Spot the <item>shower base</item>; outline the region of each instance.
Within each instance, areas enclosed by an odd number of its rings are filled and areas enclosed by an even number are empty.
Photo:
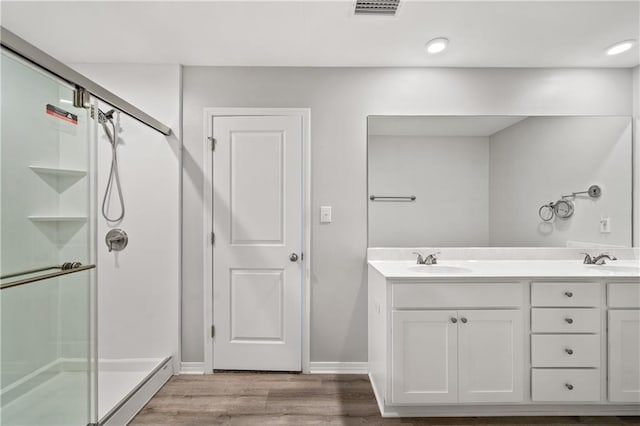
[[[98,412],[99,424],[105,426],[126,424],[136,414],[173,374],[171,357],[161,359],[138,359],[100,360],[98,378]],[[68,361],[61,364],[72,367],[63,369],[51,375],[49,370],[49,378],[2,407],[0,424],[4,426],[16,425],[31,426],[46,424],[52,426],[87,425],[88,410],[78,409],[78,401],[86,400],[88,405],[86,384],[87,378],[87,371],[73,371],[73,363]]]

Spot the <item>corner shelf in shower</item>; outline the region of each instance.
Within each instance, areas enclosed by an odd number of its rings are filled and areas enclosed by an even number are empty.
[[[34,222],[86,222],[88,218],[85,216],[29,216],[28,219]]]
[[[56,168],[51,167],[29,166],[30,169],[39,174],[53,175],[58,176],[65,176],[81,178],[87,175],[87,172],[83,170],[70,169]]]
[[[56,167],[49,167],[33,166],[27,166],[51,187],[59,193],[64,192],[87,175],[87,171],[83,170],[58,168]]]

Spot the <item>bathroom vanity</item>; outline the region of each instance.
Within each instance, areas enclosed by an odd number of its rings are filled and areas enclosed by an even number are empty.
[[[447,260],[444,254],[436,265],[417,265],[408,249],[390,249],[394,254],[386,257],[379,249],[369,249],[368,277],[368,347],[370,378],[382,416],[573,415],[640,415],[640,265],[636,256],[602,265],[586,265],[564,252],[567,260],[490,260]],[[518,249],[508,249],[512,255]]]

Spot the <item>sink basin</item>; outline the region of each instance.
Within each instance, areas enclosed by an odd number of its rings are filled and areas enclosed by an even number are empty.
[[[473,271],[468,268],[456,266],[446,265],[441,265],[437,264],[435,265],[416,265],[408,267],[412,271],[416,271],[421,273],[430,274],[428,273],[437,274],[448,274],[465,273],[469,273]]]
[[[629,273],[636,274],[640,273],[640,266],[625,265],[607,264],[602,265],[585,265],[585,267],[591,268],[599,270],[617,273]]]

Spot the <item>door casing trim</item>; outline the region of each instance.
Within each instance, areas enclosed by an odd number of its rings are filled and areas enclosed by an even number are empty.
[[[203,187],[203,308],[204,374],[213,374],[213,340],[210,327],[213,323],[213,248],[210,238],[212,227],[213,200],[212,157],[208,138],[212,135],[212,122],[214,117],[253,116],[296,116],[302,119],[302,163],[303,221],[302,232],[304,256],[302,262],[303,270],[301,323],[302,339],[301,356],[303,373],[310,373],[310,305],[311,225],[311,157],[310,108],[254,108],[232,107],[206,107],[203,112]]]

